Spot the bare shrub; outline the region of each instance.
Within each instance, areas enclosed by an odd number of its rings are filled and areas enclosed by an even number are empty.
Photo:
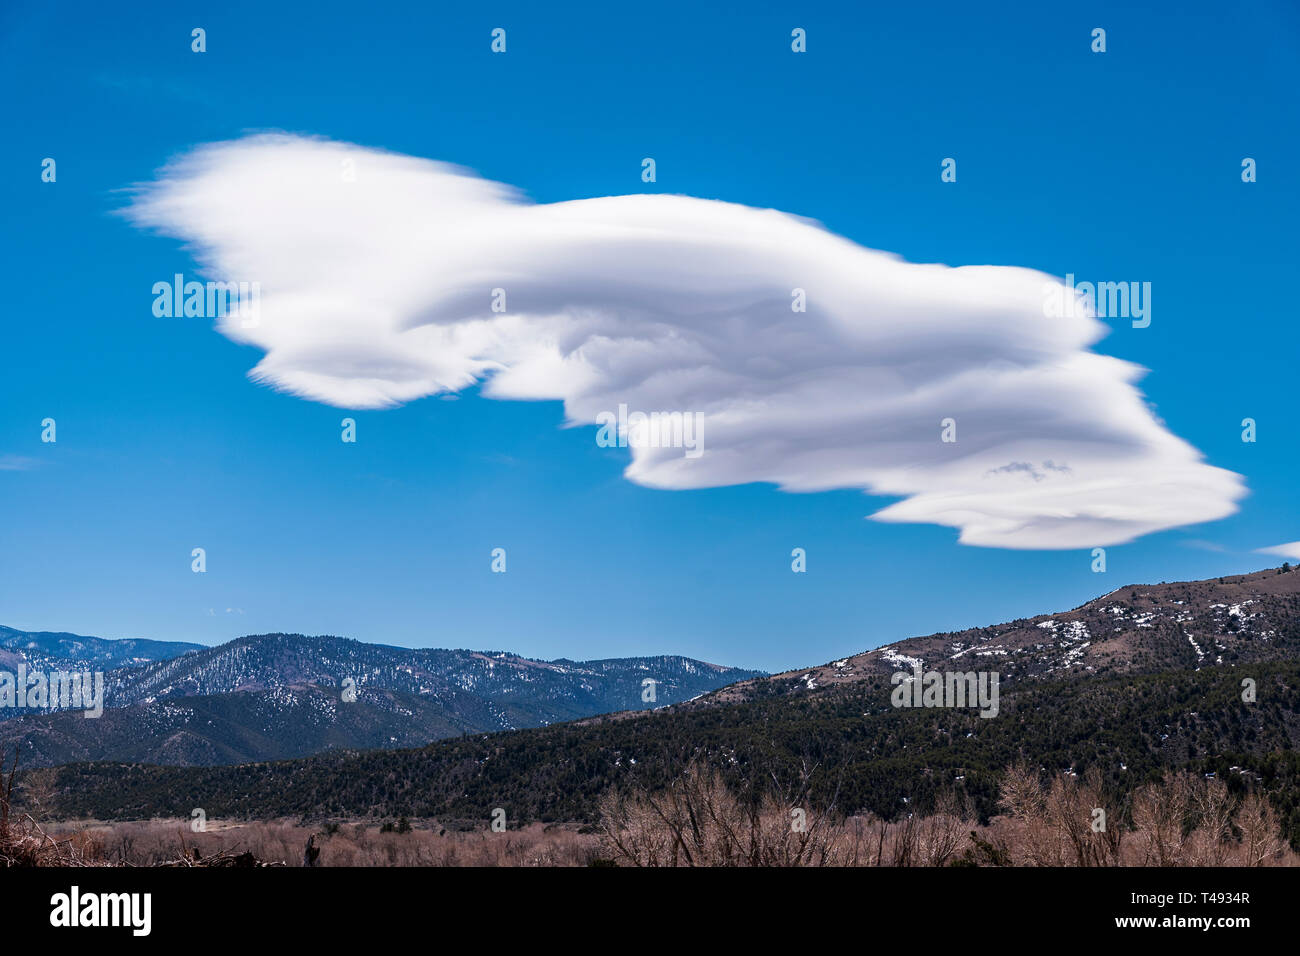
[[[1295,854],[1287,849],[1277,819],[1266,798],[1253,792],[1238,804],[1222,781],[1184,771],[1166,774],[1162,779],[1140,787],[1132,794],[1130,814],[1102,784],[1100,775],[1091,771],[1082,778],[1061,772],[1045,783],[1039,775],[1020,767],[1006,772],[1000,799],[1009,816],[993,821],[990,830],[1000,835],[1014,865],[1053,866],[1141,865],[1174,867],[1187,866],[1258,865],[1281,862],[1295,864]],[[1091,815],[1097,807],[1106,811],[1104,830],[1090,826]],[[1234,835],[1234,819],[1241,838]]]
[[[819,866],[837,861],[844,832],[831,824],[828,815],[798,804],[806,801],[780,800],[768,793],[743,800],[729,790],[718,773],[694,762],[667,788],[656,793],[640,790],[629,794],[613,790],[601,803],[601,830],[604,848],[617,863],[638,866]]]
[[[1240,864],[1247,866],[1260,866],[1283,861],[1284,854],[1291,857],[1279,832],[1278,825],[1274,812],[1266,798],[1256,793],[1250,793],[1243,800],[1235,821],[1241,832]]]
[[[16,747],[9,773],[4,774],[0,765],[0,867],[75,867],[93,865],[101,858],[101,847],[94,841],[79,832],[67,837],[50,836],[31,813],[14,814],[12,810],[14,788],[17,770],[18,752]],[[48,801],[48,788],[43,781],[43,775],[38,774],[34,779],[40,788],[34,787],[28,798],[34,798],[34,806],[39,807]]]
[[[1187,834],[1186,823],[1190,808],[1191,794],[1187,774],[1166,775],[1163,781],[1145,785],[1136,791],[1133,798],[1133,818],[1136,829],[1136,841],[1142,853],[1142,865],[1169,866],[1180,866],[1186,863],[1185,847]]]

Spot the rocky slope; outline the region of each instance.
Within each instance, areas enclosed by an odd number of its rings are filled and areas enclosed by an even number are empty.
[[[828,663],[731,685],[689,705],[708,706],[776,693],[805,693],[914,670],[997,671],[1003,684],[1084,676],[1134,674],[1186,669],[1219,668],[1300,658],[1300,569],[1275,569],[1200,581],[1123,586],[1067,612],[1040,615],[996,625],[907,639]]]

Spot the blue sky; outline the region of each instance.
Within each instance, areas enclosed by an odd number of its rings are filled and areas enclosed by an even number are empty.
[[[646,7],[373,5],[139,4],[127,15],[92,4],[9,4],[0,13],[0,76],[7,130],[3,163],[8,289],[0,444],[0,623],[24,628],[213,643],[265,631],[328,633],[399,645],[504,648],[531,656],[584,658],[670,653],[775,670],[822,662],[897,639],[1069,607],[1125,583],[1207,577],[1281,563],[1254,549],[1300,539],[1294,394],[1298,193],[1289,163],[1300,151],[1293,100],[1300,83],[1300,11],[1282,3],[1181,5],[1175,14],[1130,4],[767,5],[745,16],[674,3]],[[1053,275],[1152,282],[1153,324],[1141,330],[1119,320],[1093,349],[1149,368],[1139,386],[1167,428],[1246,481],[1249,493],[1231,518],[1154,533],[1107,549],[1108,572],[1094,575],[1088,550],[1012,550],[958,545],[953,528],[864,520],[892,500],[847,490],[791,495],[766,484],[666,492],[625,481],[626,451],[595,447],[592,428],[566,428],[560,402],[491,401],[470,388],[452,402],[433,395],[393,409],[348,412],[249,382],[262,351],[218,335],[210,320],[154,318],[152,283],[198,269],[182,243],[134,228],[119,216],[127,188],[194,145],[277,129],[454,162],[544,202],[645,192],[676,193],[798,213],[862,245],[921,262],[1025,266]],[[339,442],[339,420],[350,413],[360,426],[357,444]],[[490,573],[492,548],[508,548],[508,574]],[[490,54],[490,30],[508,30],[508,53]],[[959,161],[958,183],[940,183],[939,161]],[[807,29],[808,53],[790,53],[791,28]],[[791,548],[807,549],[808,573],[790,572]],[[1241,182],[1242,157],[1258,160],[1258,183]],[[1107,29],[1107,53],[1089,51],[1092,28]],[[190,550],[206,548],[208,572],[191,573]],[[57,419],[58,443],[40,442],[43,418]],[[190,30],[207,30],[207,53],[190,52]],[[658,182],[641,182],[643,156],[656,157]],[[1258,420],[1258,442],[1241,442],[1242,418]],[[57,159],[57,182],[41,182],[42,158]]]

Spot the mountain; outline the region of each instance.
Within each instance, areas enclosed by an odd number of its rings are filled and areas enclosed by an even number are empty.
[[[0,670],[14,670],[21,663],[25,663],[29,670],[87,669],[96,670],[167,660],[195,651],[204,649],[202,645],[179,642],[165,642],[141,639],[106,639],[60,632],[29,632],[0,625]]]
[[[815,668],[741,682],[700,698],[646,713],[622,713],[533,729],[454,738],[412,750],[351,751],[242,767],[152,767],[118,763],[71,764],[29,775],[51,793],[61,815],[118,819],[187,815],[201,792],[209,817],[395,818],[399,815],[482,822],[501,806],[515,824],[537,819],[595,821],[601,796],[614,786],[663,787],[692,760],[704,760],[737,786],[757,781],[792,788],[808,773],[811,802],[847,813],[872,812],[888,820],[912,811],[929,812],[945,793],[968,797],[983,820],[996,813],[1000,774],[1013,763],[1078,773],[1094,768],[1121,794],[1178,767],[1220,776],[1235,793],[1248,785],[1268,793],[1294,845],[1300,846],[1300,612],[1300,573],[1272,570],[1217,580],[1120,588],[1069,612],[901,642]],[[936,669],[999,667],[1008,674],[997,716],[987,719],[966,708],[900,708],[892,705],[890,675],[911,656]],[[1243,699],[1243,679],[1254,681],[1255,699]]]
[[[1088,676],[1129,675],[1186,669],[1231,668],[1268,662],[1300,660],[1300,568],[1284,571],[1280,568],[1209,580],[1120,587],[1067,612],[1039,615],[1002,624],[907,639],[832,662],[733,685],[693,702],[692,706],[707,707],[760,695],[808,693],[902,672],[912,673],[915,665],[927,670],[997,671],[1002,685]]]
[[[337,748],[370,749],[417,746],[474,729],[473,717],[457,712],[441,701],[379,689],[359,690],[355,702],[344,703],[337,692],[306,684],[259,691],[247,691],[203,697],[175,698],[140,706],[106,709],[100,718],[87,721],[79,711],[28,717],[0,725],[0,744],[11,757],[17,746],[20,766],[47,766],[81,761],[109,759],[139,763],[190,766],[245,763],[305,756]]]
[[[338,688],[350,677],[359,688],[374,687],[422,696],[447,697],[470,695],[493,704],[492,730],[550,722],[614,710],[648,708],[692,697],[731,682],[760,674],[674,656],[625,658],[579,662],[563,659],[551,661],[535,660],[500,651],[401,648],[335,637],[271,634],[245,637],[183,657],[119,671],[106,678],[107,705],[117,707],[180,696],[193,697],[307,684]],[[641,702],[643,680],[655,681],[655,701]]]
[[[658,707],[698,696],[730,682],[754,677],[760,673],[671,656],[586,661],[540,661],[502,652],[401,648],[334,637],[273,634],[250,636],[169,659],[109,670],[105,676],[105,713],[90,721],[80,712],[30,713],[0,723],[0,747],[8,754],[18,745],[20,765],[32,767],[84,760],[120,760],[183,765],[239,763],[295,757],[335,748],[411,747],[458,734],[540,726],[611,711]],[[654,700],[642,700],[646,679],[654,681]],[[355,690],[355,700],[345,700],[344,687]]]

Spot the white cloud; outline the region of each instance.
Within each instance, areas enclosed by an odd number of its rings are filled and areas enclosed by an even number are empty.
[[[1296,541],[1257,549],[1256,553],[1267,554],[1274,555],[1296,560],[1300,560],[1300,541]]]
[[[1011,548],[1080,548],[1121,543],[1150,532],[1225,517],[1245,491],[1240,476],[1213,466],[1154,417],[1136,386],[1140,367],[1089,350],[1107,329],[1089,315],[1047,319],[1043,303],[1059,281],[1022,267],[918,265],[862,247],[795,215],[684,196],[636,195],[534,205],[512,189],[445,164],[322,140],[264,135],[198,148],[140,188],[125,214],[136,223],[185,240],[213,279],[261,282],[261,325],[245,330],[236,316],[218,324],[223,334],[266,352],[250,377],[292,394],[347,408],[380,408],[485,382],[484,393],[499,399],[562,399],[568,421],[581,426],[618,407],[703,413],[704,455],[690,459],[678,449],[634,448],[625,477],[646,486],[681,489],[770,481],[791,492],[854,488],[903,499],[872,516],[881,521],[934,523],[959,529],[962,543]],[[940,421],[957,420],[958,442],[940,442]],[[492,289],[506,289],[508,313],[490,311]],[[790,310],[794,288],[807,290],[807,312]]]

